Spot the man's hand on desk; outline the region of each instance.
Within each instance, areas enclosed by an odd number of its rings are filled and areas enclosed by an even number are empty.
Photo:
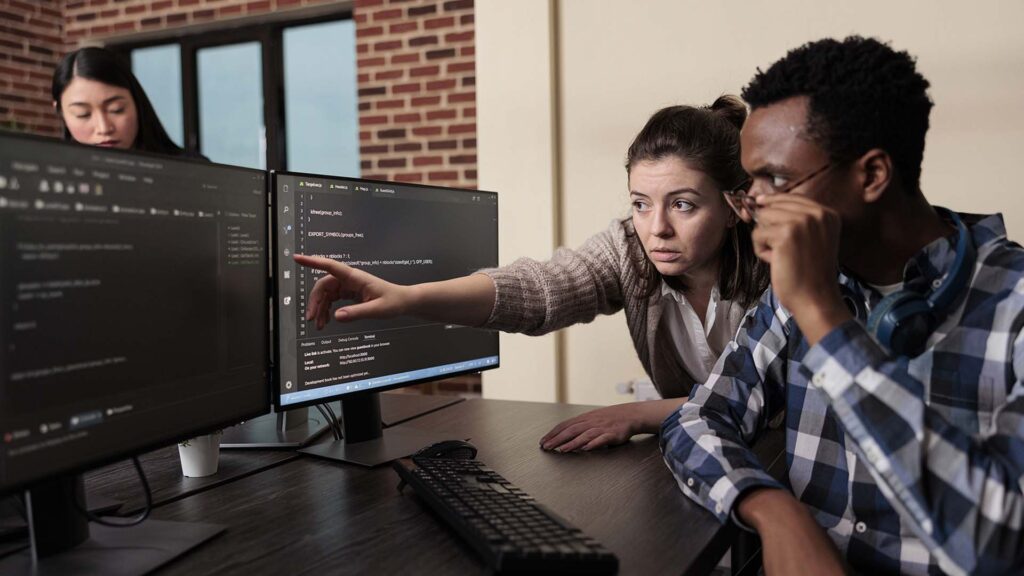
[[[596,448],[626,443],[634,434],[649,433],[657,433],[662,422],[672,411],[678,410],[684,399],[668,399],[615,405],[590,411],[560,423],[540,439],[541,449],[559,452],[588,451]]]
[[[761,538],[764,571],[767,576],[808,574],[813,575],[840,575],[845,573],[844,565],[834,544],[801,503],[791,493],[774,488],[759,488],[743,496],[738,505],[738,513],[741,520],[756,530]]]

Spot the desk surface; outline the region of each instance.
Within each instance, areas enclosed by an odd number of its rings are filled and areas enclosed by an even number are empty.
[[[152,517],[165,520],[213,522],[229,526],[226,533],[162,569],[159,574],[328,573],[402,574],[413,568],[416,573],[453,574],[481,572],[482,563],[455,534],[435,519],[411,492],[397,493],[397,475],[388,467],[369,469],[304,457],[285,461],[278,465],[157,508]],[[591,409],[581,406],[472,399],[423,416],[403,426],[451,433],[453,438],[468,437],[480,450],[478,458],[601,542],[619,557],[621,574],[703,573],[715,564],[728,545],[730,533],[708,513],[683,496],[662,462],[655,437],[642,437],[620,447],[583,454],[561,455],[540,451],[537,440],[559,421]]]

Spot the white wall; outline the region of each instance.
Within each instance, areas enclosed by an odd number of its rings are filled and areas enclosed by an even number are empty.
[[[499,192],[499,263],[506,264],[521,256],[545,259],[552,253],[555,243],[554,101],[552,97],[552,56],[550,45],[553,32],[549,0],[528,2],[485,1],[476,6],[478,167],[480,188]],[[501,334],[501,368],[483,374],[484,396],[490,398],[552,401],[556,399],[556,335],[535,338],[519,335]]]
[[[556,49],[550,51],[558,56],[560,105],[556,110],[561,137],[560,149],[562,234],[566,244],[575,246],[627,210],[624,152],[649,115],[661,107],[675,103],[706,104],[722,93],[738,93],[758,67],[765,68],[801,43],[827,36],[840,37],[855,33],[885,40],[917,57],[919,69],[930,82],[934,103],[921,184],[931,202],[970,212],[1004,212],[1011,239],[1024,235],[1024,195],[1015,190],[1020,143],[1024,140],[1024,63],[1024,3],[1006,0],[976,4],[950,0],[819,2],[803,0],[697,2],[674,0],[561,0]],[[579,403],[610,403],[624,400],[613,392],[613,383],[642,374],[620,315],[568,329],[564,358],[568,401]],[[488,156],[519,154],[480,146],[480,178],[499,191],[506,189],[504,180],[487,176]],[[502,50],[491,44],[489,54],[499,50],[507,58],[523,51],[522,37],[514,36]],[[492,62],[481,50],[477,61],[480,92]],[[478,0],[477,11],[485,13],[509,1]],[[524,253],[514,241],[502,236],[504,254]],[[485,114],[492,101],[480,100],[478,113]],[[478,43],[489,42],[485,29],[478,28]],[[522,8],[535,5],[531,2],[513,2]],[[505,369],[516,369],[509,358]]]

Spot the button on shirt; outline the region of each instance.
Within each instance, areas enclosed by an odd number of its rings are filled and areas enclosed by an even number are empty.
[[[717,285],[712,290],[703,323],[697,313],[684,294],[668,286],[666,282],[662,281],[661,290],[665,310],[661,320],[671,337],[673,345],[678,352],[686,370],[698,383],[705,381],[719,357],[736,332],[747,311],[737,301],[721,300]]]
[[[788,489],[806,506],[853,568],[863,573],[950,574],[1024,573],[1024,249],[1006,239],[1002,217],[963,216],[978,253],[973,278],[927,341],[925,353],[912,359],[893,357],[870,337],[861,321],[849,320],[810,348],[795,321],[770,290],[747,318],[704,384],[695,388],[691,399],[663,423],[661,441],[665,460],[684,493],[726,522],[741,494],[758,486]],[[903,288],[925,294],[950,270],[955,257],[954,236],[935,240],[909,261],[904,271]],[[785,413],[787,474],[783,485],[768,476],[750,449],[773,415]],[[872,306],[883,297],[876,290],[841,275],[840,282]]]

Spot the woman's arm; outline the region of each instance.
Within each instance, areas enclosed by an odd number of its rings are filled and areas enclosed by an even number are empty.
[[[485,275],[476,274],[449,280],[406,286],[390,283],[368,273],[330,259],[295,254],[294,260],[301,265],[327,272],[314,285],[307,305],[306,320],[316,320],[317,328],[323,328],[328,322],[332,304],[338,300],[352,300],[356,302],[338,309],[333,314],[335,320],[346,321],[370,318],[388,318],[403,315],[411,315],[435,321],[474,326],[480,325],[487,321],[493,309],[496,291],[493,281]]]
[[[604,446],[620,444],[629,440],[633,435],[645,433],[658,434],[662,422],[685,402],[685,397],[652,401],[634,402],[610,406],[590,411],[560,423],[539,440],[542,449],[560,452],[585,451]]]

